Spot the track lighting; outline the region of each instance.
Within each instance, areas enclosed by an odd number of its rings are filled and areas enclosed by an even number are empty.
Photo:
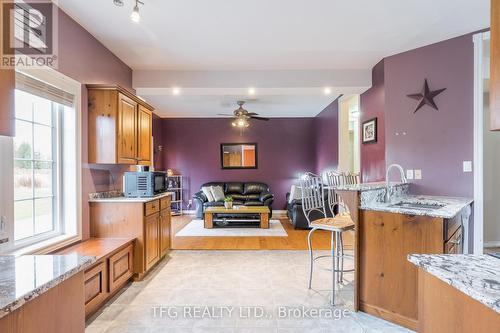
[[[137,23],[139,23],[141,18],[139,12],[139,3],[142,4],[144,3],[140,2],[142,1],[136,0],[136,3],[134,7],[130,17],[131,17],[132,22]]]
[[[132,22],[137,23],[139,23],[141,19],[141,17],[139,11],[139,4],[142,5],[145,3],[139,0],[134,0],[135,2],[135,6],[134,4],[133,10],[130,16]],[[124,0],[113,0],[114,5],[115,5],[118,7],[123,7],[124,5]]]

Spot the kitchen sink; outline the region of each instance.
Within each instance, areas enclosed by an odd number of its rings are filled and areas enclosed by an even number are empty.
[[[440,209],[445,206],[441,204],[422,204],[418,203],[398,202],[400,203],[392,204],[391,207],[400,208],[412,209],[421,210],[435,210]]]

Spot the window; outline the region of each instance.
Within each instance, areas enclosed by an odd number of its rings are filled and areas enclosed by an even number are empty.
[[[81,135],[80,112],[82,85],[77,82],[53,70],[47,69],[33,69],[16,72],[15,111],[16,136],[12,139],[3,137],[0,141],[0,186],[0,209],[2,220],[7,222],[2,232],[8,236],[8,242],[0,244],[0,252],[4,253],[49,252],[59,247],[81,239],[81,214]]]
[[[16,134],[14,142],[14,240],[17,241],[29,238],[60,232],[58,198],[60,194],[57,187],[61,182],[58,171],[61,166],[60,153],[61,142],[60,137],[60,119],[63,107],[57,103],[51,101],[17,89],[15,97],[16,108],[15,112]]]

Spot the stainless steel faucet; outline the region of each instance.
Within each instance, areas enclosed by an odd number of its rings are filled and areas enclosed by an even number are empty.
[[[407,183],[407,179],[406,179],[404,170],[402,166],[398,164],[393,164],[389,165],[386,171],[386,187],[385,202],[389,202],[390,200],[390,196],[389,189],[390,185],[389,176],[390,170],[395,167],[395,168],[399,169],[402,183]]]

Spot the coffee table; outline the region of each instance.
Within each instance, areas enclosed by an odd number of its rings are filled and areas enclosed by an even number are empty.
[[[269,228],[269,215],[270,211],[267,206],[235,206],[232,208],[228,209],[222,206],[223,207],[206,207],[204,214],[204,227],[210,229],[214,227],[214,220],[221,219],[227,220],[228,222],[249,221],[253,221],[258,222],[260,228]]]

